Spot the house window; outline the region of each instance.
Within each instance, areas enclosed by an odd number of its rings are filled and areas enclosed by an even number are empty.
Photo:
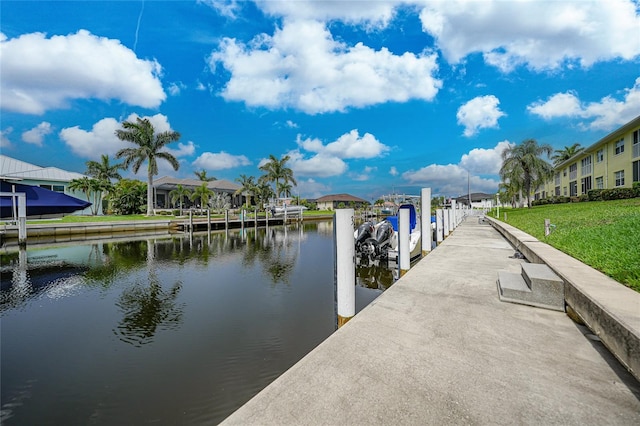
[[[555,189],[555,194],[556,196],[560,196],[561,192],[560,191],[560,186],[556,186]]]
[[[577,179],[577,163],[575,163],[569,166],[569,179],[572,180]]]
[[[633,182],[640,182],[640,160],[633,162],[632,165]]]
[[[567,168],[563,169],[563,177],[566,177],[567,175],[567,169],[565,169]]]
[[[633,132],[633,136],[632,155],[633,158],[640,157],[640,130],[637,130]]]
[[[602,177],[597,177],[595,180],[596,185],[596,189],[604,189],[603,177],[601,176]]]
[[[577,192],[577,181],[573,181],[569,183],[570,187],[570,196],[573,197],[578,195]]]
[[[621,139],[615,143],[615,155],[618,155],[623,153],[624,151],[624,139]]]
[[[596,162],[599,163],[604,161],[604,149],[601,149],[597,151],[596,156]]]
[[[581,181],[581,189],[582,194],[587,194],[588,191],[592,189],[592,183],[591,176],[587,176],[589,177],[582,178]]]
[[[50,190],[55,192],[64,193],[65,187],[62,185],[56,185],[44,184],[40,184],[39,187]]]
[[[588,175],[591,174],[591,168],[592,170],[591,163],[591,156],[587,156],[581,160],[581,166],[582,176]]]
[[[555,185],[559,185],[560,183],[560,174],[561,173],[557,172],[555,174]]]
[[[625,182],[624,177],[624,170],[620,170],[622,171],[616,171],[615,174],[615,187],[624,186]]]
[[[567,196],[568,190],[567,192],[567,187],[565,187],[567,186],[563,187],[563,195],[566,196]]]

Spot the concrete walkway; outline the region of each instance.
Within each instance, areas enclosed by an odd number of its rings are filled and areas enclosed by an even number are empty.
[[[498,301],[496,285],[498,270],[520,272],[520,260],[511,258],[515,250],[490,224],[479,224],[471,217],[439,246],[375,301],[274,382],[223,422],[227,425],[260,425],[487,424],[640,425],[640,385],[585,327],[578,326],[564,313]]]

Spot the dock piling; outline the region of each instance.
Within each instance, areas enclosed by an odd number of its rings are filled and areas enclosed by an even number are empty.
[[[338,328],[342,326],[352,318],[355,314],[355,259],[354,230],[354,209],[336,209],[334,217],[334,239],[336,246],[336,269],[335,273],[336,289],[337,318]]]

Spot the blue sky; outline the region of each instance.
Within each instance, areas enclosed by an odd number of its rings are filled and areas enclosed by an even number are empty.
[[[1,1],[0,67],[1,151],[6,155],[42,166],[84,172],[86,162],[127,146],[113,135],[123,121],[148,116],[159,130],[178,130],[182,139],[170,147],[182,165],[177,173],[163,163],[159,176],[194,177],[194,171],[205,169],[210,176],[233,181],[242,174],[260,176],[259,166],[269,155],[288,156],[298,184],[293,194],[308,198],[344,192],[370,200],[389,193],[419,194],[419,188],[430,187],[434,195],[456,196],[466,193],[469,175],[473,192],[496,192],[501,152],[505,147],[531,137],[558,149],[577,142],[586,147],[640,114],[640,4],[632,0],[513,1],[216,1]]]

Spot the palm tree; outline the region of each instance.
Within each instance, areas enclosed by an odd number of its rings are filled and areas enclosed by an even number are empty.
[[[180,133],[173,131],[167,131],[160,133],[155,133],[154,127],[147,118],[143,119],[136,117],[137,123],[126,121],[122,123],[123,129],[116,130],[116,135],[120,140],[131,142],[139,146],[135,148],[125,148],[118,151],[115,158],[125,158],[123,165],[125,169],[132,165],[134,173],[137,173],[144,161],[148,161],[147,170],[147,216],[153,215],[153,176],[158,174],[158,170],[157,159],[163,159],[169,162],[176,172],[179,167],[179,162],[173,155],[168,152],[163,150],[169,143],[178,141],[180,137]]]
[[[82,191],[85,195],[87,201],[92,202],[90,207],[92,215],[97,215],[98,211],[98,202],[100,201],[102,192],[106,190],[110,184],[110,183],[84,176],[78,179],[74,179],[69,182],[69,189],[76,191]]]
[[[556,149],[551,157],[554,162],[553,164],[556,166],[562,163],[572,157],[576,154],[580,152],[584,149],[579,143],[575,143],[570,146],[566,146],[562,149]]]
[[[185,197],[190,198],[191,194],[191,190],[182,186],[182,185],[178,184],[175,189],[169,192],[169,196],[172,204],[176,205],[174,204],[179,201],[180,215],[182,215],[183,206],[183,202]]]
[[[198,180],[206,182],[217,180],[217,178],[215,177],[208,177],[207,175],[207,171],[204,169],[200,170],[202,171],[195,171],[194,173],[198,178]]]
[[[238,190],[235,191],[234,195],[248,194],[248,198],[246,202],[248,205],[252,205],[252,199],[251,199],[254,194],[256,186],[255,178],[252,176],[247,176],[241,173],[240,177],[235,179],[241,186]]]
[[[209,202],[209,198],[215,193],[207,187],[207,183],[205,181],[201,186],[194,189],[190,196],[190,200],[194,202],[197,200],[200,200],[200,207],[204,209],[208,208]]]
[[[117,172],[125,167],[120,163],[111,165],[108,155],[102,154],[100,162],[94,161],[86,161],[87,170],[86,174],[95,178],[99,180],[111,182],[111,179],[115,179],[119,180],[123,177]]]
[[[511,146],[503,151],[502,156],[503,162],[500,172],[503,181],[515,184],[519,184],[527,198],[527,206],[531,207],[530,201],[531,189],[546,181],[551,175],[553,170],[551,165],[540,157],[545,154],[549,157],[554,149],[548,144],[539,145],[534,139],[528,139],[517,145]]]
[[[258,207],[258,210],[261,210],[261,206],[263,206],[275,195],[271,186],[264,180],[260,180],[256,186],[255,186],[253,195],[254,195],[256,199],[256,203]]]
[[[286,197],[290,196],[291,194],[292,186],[290,183],[286,182],[281,182],[276,185],[278,194],[282,194]]]
[[[259,168],[266,173],[263,177],[268,182],[275,182],[276,195],[280,198],[282,191],[279,187],[279,182],[281,178],[285,184],[289,182],[294,185],[298,185],[293,176],[293,172],[290,168],[286,167],[286,162],[291,158],[287,155],[284,156],[279,160],[271,153],[268,161]]]

